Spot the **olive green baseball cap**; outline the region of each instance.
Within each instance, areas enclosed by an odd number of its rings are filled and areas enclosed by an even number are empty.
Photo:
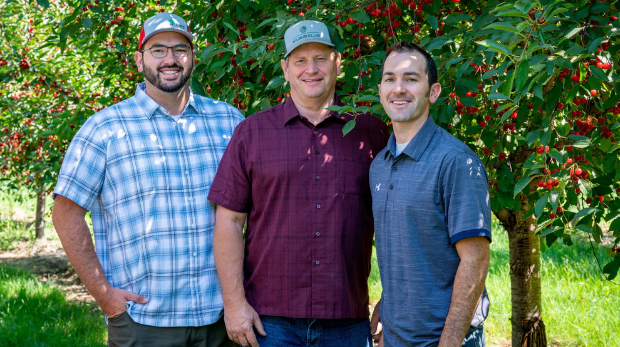
[[[285,31],[284,37],[286,52],[284,57],[286,58],[294,49],[303,44],[312,42],[321,43],[334,48],[327,26],[322,22],[311,20],[304,20],[293,25]]]

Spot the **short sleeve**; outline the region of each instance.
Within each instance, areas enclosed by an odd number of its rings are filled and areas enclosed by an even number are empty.
[[[54,199],[57,195],[61,195],[73,201],[87,210],[91,210],[92,205],[97,197],[100,193],[104,180],[106,168],[106,148],[103,144],[103,133],[99,131],[97,124],[91,117],[81,128],[72,140],[70,145],[65,155],[59,174],[59,178],[53,193]]]
[[[464,238],[480,236],[487,237],[491,242],[491,217],[490,200],[488,190],[488,180],[486,169],[480,160],[474,154],[462,153],[451,160],[443,174],[442,184],[444,205],[450,239],[452,244]]]
[[[251,191],[252,187],[249,173],[251,170],[250,164],[247,158],[247,150],[246,141],[244,133],[244,121],[237,126],[220,162],[208,196],[208,200],[216,204],[233,211],[249,213],[251,208]]]

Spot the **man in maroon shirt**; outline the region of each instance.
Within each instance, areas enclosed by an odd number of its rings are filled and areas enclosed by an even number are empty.
[[[223,292],[225,321],[230,339],[244,346],[323,346],[370,346],[367,278],[369,273],[374,228],[369,183],[369,166],[374,157],[387,143],[389,132],[384,122],[368,114],[356,116],[356,127],[343,138],[342,128],[353,116],[326,110],[329,106],[342,104],[335,92],[336,79],[340,72],[340,54],[335,51],[326,26],[318,21],[301,21],[285,32],[286,55],[281,62],[285,77],[291,87],[291,96],[285,102],[251,116],[239,124],[225,152],[207,198],[217,204],[214,238],[215,261]],[[247,218],[245,248],[243,230]]]

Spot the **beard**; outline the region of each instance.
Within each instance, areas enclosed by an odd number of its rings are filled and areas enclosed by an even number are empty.
[[[181,72],[181,79],[177,82],[169,82],[165,84],[161,79],[158,72],[145,65],[144,68],[144,73],[145,79],[158,89],[164,92],[170,93],[174,93],[180,91],[188,82],[191,77],[191,73],[193,69],[193,61],[192,63],[192,67],[186,71],[183,67],[177,64],[167,65],[159,67],[158,70],[166,68],[178,68]]]

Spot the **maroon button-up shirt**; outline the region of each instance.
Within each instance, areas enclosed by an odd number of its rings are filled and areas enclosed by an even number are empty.
[[[285,102],[251,116],[238,125],[221,161],[208,196],[209,200],[230,210],[249,213],[245,244],[244,283],[247,300],[259,314],[300,318],[314,318],[333,319],[369,317],[368,305],[369,299],[367,281],[369,275],[374,228],[369,180],[369,167],[374,157],[387,143],[389,132],[384,122],[369,114],[356,117],[356,127],[343,138],[342,128],[353,116],[333,112],[316,127],[300,115],[290,97]],[[337,98],[336,105],[343,105]]]

